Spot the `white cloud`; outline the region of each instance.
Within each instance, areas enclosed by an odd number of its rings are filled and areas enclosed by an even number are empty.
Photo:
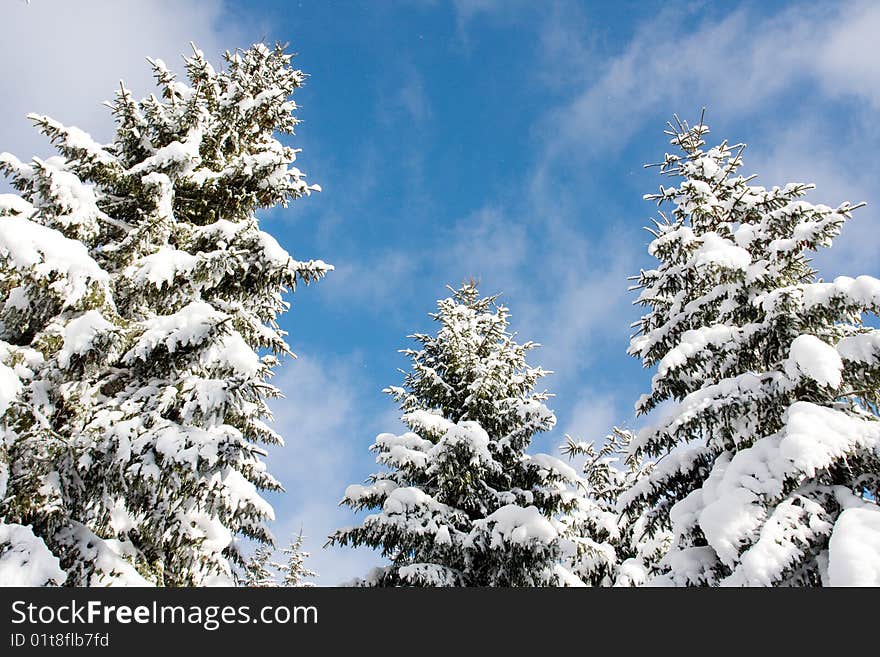
[[[473,20],[479,17],[502,18],[511,18],[520,12],[524,7],[528,7],[530,3],[525,0],[453,0],[453,5],[460,30]]]
[[[594,225],[588,237],[583,222],[584,207],[579,206],[569,207],[568,203],[549,204],[544,191],[535,191],[533,195],[535,205],[543,213],[552,213],[546,227],[549,245],[542,257],[540,267],[546,271],[529,300],[527,320],[547,346],[542,351],[542,357],[546,357],[548,366],[557,370],[557,378],[564,380],[575,377],[598,359],[600,349],[610,347],[623,353],[628,342],[629,328],[634,312],[628,292],[628,276],[637,271],[638,256],[645,246],[631,227],[622,227],[607,232]],[[614,220],[608,216],[606,223],[613,226]]]
[[[574,87],[582,87],[594,74],[599,42],[601,38],[601,25],[595,25],[588,15],[589,8],[580,3],[564,2],[555,2],[544,7],[541,13],[543,19],[538,26],[539,49],[540,59],[538,64],[532,71],[541,83],[554,90],[563,92]]]
[[[600,443],[613,427],[621,422],[615,397],[604,392],[599,392],[592,390],[585,390],[571,408],[562,425],[562,433],[570,435],[576,440]]]
[[[869,55],[874,37],[880,28],[880,4],[863,2],[814,9],[799,5],[766,20],[743,8],[732,12],[721,20],[700,22],[695,28],[686,21],[694,17],[667,10],[640,27],[622,53],[592,64],[603,72],[562,107],[549,114],[542,133],[552,140],[551,148],[555,153],[586,150],[590,154],[622,147],[648,120],[664,122],[672,111],[691,112],[705,104],[732,119],[753,116],[782,93],[792,92],[787,101],[795,107],[810,100],[809,93],[791,90],[799,82],[814,82],[830,97],[851,97],[880,108],[880,62]]]
[[[828,21],[817,25],[812,37],[811,46],[819,45],[814,52],[807,52],[808,60],[807,65],[814,65],[824,87],[833,94],[850,95],[867,99],[874,108],[880,108],[880,59],[874,55],[877,47],[877,35],[880,28],[880,4],[867,0],[849,5],[841,4],[837,13],[830,17]]]
[[[335,264],[336,270],[322,283],[321,294],[326,304],[355,304],[360,311],[374,314],[400,314],[399,299],[409,297],[415,284],[420,264],[418,258],[408,251],[398,250],[378,250],[367,253],[361,253],[357,259],[353,258],[344,259],[340,264]]]
[[[417,124],[422,124],[432,117],[432,106],[426,91],[423,79],[414,66],[410,65],[402,76],[401,83],[394,97],[392,105],[404,111],[409,119]]]
[[[446,282],[455,285],[471,277],[484,280],[493,293],[503,292],[520,282],[520,271],[529,253],[530,247],[527,225],[512,220],[497,206],[484,206],[456,222],[446,234],[445,247],[435,253],[435,258],[439,260],[441,267],[451,278]]]
[[[573,94],[538,121],[534,139],[545,148],[536,167],[542,179],[553,180],[560,172],[617,155],[626,148],[631,156],[634,139],[647,127],[655,127],[657,137],[663,124],[676,110],[689,118],[704,105],[708,106],[708,123],[716,128],[714,137],[749,141],[744,172],[758,172],[758,183],[770,186],[796,180],[817,183],[810,200],[833,205],[843,201],[868,201],[869,207],[858,211],[832,248],[817,255],[816,264],[825,277],[843,273],[876,273],[878,188],[873,160],[880,129],[876,126],[876,111],[880,106],[880,60],[870,55],[880,24],[880,4],[865,1],[809,7],[798,4],[767,18],[752,8],[734,9],[719,19],[702,19],[693,11],[669,8],[636,28],[632,39],[611,56],[600,57],[588,34],[578,41],[557,14],[548,17],[542,29],[544,55],[550,67],[567,51],[581,67],[599,73],[572,78]],[[719,134],[734,125],[740,134]],[[571,65],[562,67],[570,75]]]
[[[286,446],[272,449],[268,458],[269,470],[285,485],[286,493],[272,498],[277,520],[272,529],[282,547],[290,535],[302,529],[306,537],[305,548],[313,554],[307,564],[320,575],[317,582],[323,585],[334,585],[366,574],[369,568],[380,563],[381,557],[370,550],[333,547],[323,548],[328,535],[340,527],[354,524],[355,516],[349,508],[337,506],[346,486],[363,480],[376,466],[368,448],[379,431],[397,431],[399,424],[375,391],[371,390],[359,370],[359,360],[355,355],[344,358],[319,358],[301,353],[299,359],[288,363],[274,382],[287,397],[272,404],[275,417],[274,428],[285,438]]]
[[[0,5],[0,22],[7,27],[0,42],[0,85],[5,90],[0,109],[0,150],[13,152],[23,159],[51,154],[52,149],[24,117],[29,112],[48,114],[65,124],[76,125],[103,141],[110,140],[112,123],[109,110],[101,105],[102,101],[111,99],[122,78],[138,98],[154,90],[150,67],[145,60],[147,56],[163,58],[172,69],[179,68],[182,53],[190,52],[190,41],[195,42],[214,62],[224,50],[247,46],[257,30],[246,22],[227,20],[222,0],[91,0],[87,2],[71,2],[67,0],[41,0],[33,3],[5,2]]]

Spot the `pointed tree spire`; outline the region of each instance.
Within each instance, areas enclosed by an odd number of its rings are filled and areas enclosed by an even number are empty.
[[[666,405],[631,442],[631,455],[659,458],[653,471],[621,496],[623,510],[634,517],[645,514],[649,532],[672,530],[674,541],[660,565],[668,582],[681,585],[813,585],[834,582],[835,543],[857,535],[855,519],[877,513],[877,507],[863,491],[880,483],[880,422],[876,421],[880,378],[880,332],[862,323],[863,314],[880,311],[880,281],[867,276],[821,281],[810,265],[810,253],[829,247],[857,207],[846,202],[835,208],[803,200],[813,186],[797,182],[767,189],[740,174],[744,147],[723,141],[709,148],[705,140],[710,131],[702,120],[694,127],[676,119],[668,133],[677,151],[667,154],[659,170],[677,181],[646,198],[671,209],[656,226],[649,251],[659,264],[635,277],[639,304],[647,308],[628,351],[655,370],[650,390],[635,406],[640,415]]]
[[[305,562],[312,555],[303,549],[304,537],[301,529],[296,536],[292,537],[287,547],[282,550],[282,554],[287,558],[284,562],[271,564],[281,575],[280,585],[288,587],[310,587],[315,585],[307,579],[316,577],[317,573],[306,567]]]
[[[232,582],[232,567],[244,565],[238,537],[271,542],[267,525],[274,513],[259,491],[281,488],[265,468],[263,444],[281,441],[265,421],[270,417],[267,401],[280,393],[269,381],[280,356],[291,353],[276,318],[289,307],[282,294],[322,277],[331,267],[319,260],[296,261],[260,227],[254,211],[293,201],[317,189],[294,164],[297,151],[276,140],[276,133],[292,133],[296,123],[291,95],[305,80],[282,49],[258,45],[226,56],[226,69],[217,72],[197,49],[185,62],[186,81],[172,74],[160,59],[151,62],[162,93],[137,102],[123,85],[111,106],[116,125],[114,142],[100,145],[81,130],[35,114],[31,119],[58,149],[59,156],[24,163],[8,153],[0,154],[0,166],[19,193],[0,196],[0,290],[6,301],[0,309],[0,469],[6,494],[0,498],[0,522],[28,528],[60,562],[69,584],[153,583],[161,586]]]
[[[568,465],[546,454],[530,455],[525,452],[534,434],[553,428],[556,418],[546,405],[548,393],[534,389],[547,372],[527,364],[526,354],[539,345],[530,341],[520,345],[509,331],[509,311],[493,297],[481,297],[474,283],[466,283],[438,302],[438,311],[431,316],[437,324],[437,333],[412,335],[419,347],[402,351],[412,360],[403,385],[386,390],[398,403],[409,431],[400,435],[380,434],[372,447],[379,464],[389,469],[371,476],[367,485],[349,485],[342,502],[356,509],[377,509],[358,526],[335,533],[330,542],[346,545],[366,545],[380,550],[391,564],[372,573],[362,583],[373,585],[459,586],[508,586],[552,584],[558,582],[559,526],[553,516],[571,504],[570,483],[578,477]]]

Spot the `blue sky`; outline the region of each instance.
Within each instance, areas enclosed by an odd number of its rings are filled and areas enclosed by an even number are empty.
[[[822,275],[880,273],[877,262],[878,174],[880,59],[873,54],[880,25],[880,5],[869,2],[814,4],[755,2],[527,2],[500,0],[333,2],[155,0],[151,2],[8,0],[0,6],[0,21],[13,28],[0,44],[4,101],[0,110],[0,148],[25,157],[49,153],[22,117],[28,111],[45,112],[107,140],[111,123],[98,102],[109,97],[121,77],[140,96],[152,90],[146,55],[177,63],[192,39],[215,61],[219,52],[261,40],[289,42],[297,66],[312,76],[297,97],[303,122],[291,143],[303,149],[298,165],[325,190],[286,209],[263,213],[264,227],[300,259],[323,258],[337,268],[323,283],[296,292],[293,310],[282,321],[300,358],[285,365],[276,381],[288,398],[277,406],[278,424],[288,446],[271,454],[270,466],[288,490],[274,498],[279,539],[303,526],[322,584],[333,584],[364,573],[378,558],[370,552],[320,548],[328,532],[355,519],[336,505],[346,485],[360,481],[374,469],[368,447],[378,432],[398,430],[397,412],[381,388],[399,382],[407,333],[432,329],[427,315],[446,285],[476,275],[486,293],[502,292],[521,337],[545,344],[532,360],[557,373],[546,380],[559,420],[558,430],[537,440],[535,449],[553,451],[567,431],[587,440],[601,439],[613,423],[637,424],[631,404],[648,386],[649,373],[625,353],[630,323],[639,315],[626,291],[627,276],[650,264],[643,227],[654,209],[640,198],[661,183],[655,172],[640,165],[661,159],[666,148],[662,125],[675,112],[695,120],[704,104],[714,137],[748,142],[744,167],[767,186],[795,180],[815,182],[814,202],[868,201],[832,250],[816,259]]]

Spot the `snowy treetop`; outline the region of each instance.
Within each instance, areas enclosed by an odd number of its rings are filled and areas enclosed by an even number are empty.
[[[281,487],[265,469],[263,444],[282,441],[269,426],[268,400],[281,394],[269,381],[280,356],[291,352],[276,318],[290,307],[283,294],[322,277],[333,268],[321,260],[296,261],[274,238],[261,230],[254,211],[292,202],[317,190],[296,165],[298,150],[279,141],[279,135],[293,135],[297,122],[292,95],[306,80],[282,48],[260,45],[225,55],[225,68],[216,71],[197,48],[184,62],[185,78],[178,78],[161,60],[150,60],[160,92],[138,101],[123,84],[109,106],[117,125],[113,142],[99,145],[85,131],[36,114],[29,117],[57,148],[59,156],[25,162],[8,153],[0,154],[0,168],[19,193],[0,197],[0,286],[5,302],[0,309],[0,378],[16,380],[0,396],[4,434],[0,463],[9,462],[11,502],[0,504],[2,521],[30,527],[59,556],[70,582],[132,580],[172,585],[231,581],[232,567],[244,563],[237,543],[240,536],[271,542],[266,523],[274,514],[259,492]]]
[[[630,444],[630,456],[659,458],[650,473],[621,494],[617,508],[632,517],[645,517],[649,532],[672,531],[672,547],[660,562],[668,584],[765,584],[826,582],[829,575],[827,545],[842,508],[863,507],[863,487],[880,484],[876,381],[880,376],[879,331],[863,324],[863,315],[880,311],[880,281],[868,276],[821,281],[810,265],[810,252],[829,247],[858,206],[845,202],[835,207],[807,202],[802,198],[814,186],[795,182],[767,190],[739,173],[744,146],[721,143],[708,149],[704,140],[709,131],[702,121],[693,128],[682,122],[670,126],[680,154],[666,154],[659,171],[680,181],[645,198],[673,208],[654,222],[649,250],[659,265],[636,276],[637,304],[647,308],[628,351],[655,369],[650,391],[635,404],[640,414],[667,403],[661,417],[639,431]]]

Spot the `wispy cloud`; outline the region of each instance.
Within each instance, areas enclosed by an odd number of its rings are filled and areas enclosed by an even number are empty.
[[[410,294],[415,286],[421,267],[418,258],[412,253],[406,251],[387,248],[360,254],[360,258],[343,260],[322,285],[321,295],[327,304],[352,304],[371,315],[391,313],[398,313],[398,305],[395,301]]]
[[[249,19],[225,20],[228,16],[222,0],[159,0],[148,2],[133,0],[91,0],[87,2],[71,2],[64,0],[41,0],[33,3],[5,2],[0,5],[0,20],[7,28],[0,43],[0,84],[7,91],[0,106],[0,151],[7,150],[27,159],[34,154],[44,156],[52,153],[51,147],[34,131],[25,117],[28,112],[47,113],[63,123],[76,125],[103,141],[111,138],[112,121],[108,110],[100,104],[103,99],[111,99],[122,78],[138,97],[148,95],[155,87],[145,57],[163,58],[173,70],[179,68],[180,54],[189,52],[192,40],[214,61],[225,50],[249,45],[251,39],[259,35],[259,28]]]
[[[572,406],[562,426],[562,433],[570,435],[576,440],[582,440],[586,442],[601,442],[615,424],[620,424],[619,411],[619,405],[616,399],[606,392],[591,390],[585,390]]]
[[[354,517],[350,509],[337,506],[347,484],[361,481],[376,467],[368,447],[380,431],[398,431],[400,424],[390,403],[384,403],[378,391],[371,390],[359,368],[359,358],[355,355],[344,357],[318,357],[301,354],[297,360],[287,363],[274,383],[284,391],[286,398],[272,404],[275,417],[274,428],[285,438],[286,446],[272,449],[268,459],[269,469],[285,487],[286,493],[272,498],[278,520],[273,529],[280,545],[302,528],[306,537],[305,548],[313,554],[308,565],[319,573],[321,585],[334,585],[363,575],[382,560],[374,551],[323,547],[329,534],[340,527],[353,524]]]
[[[397,90],[392,94],[388,103],[382,114],[382,118],[389,123],[394,123],[399,120],[399,114],[402,113],[407,121],[420,125],[431,118],[433,112],[430,100],[426,92],[424,80],[414,65],[410,64],[404,67],[404,71],[397,81]]]
[[[479,18],[486,18],[496,21],[512,20],[518,17],[522,10],[530,7],[531,3],[526,0],[453,0],[453,6],[460,35],[464,32],[470,23]]]
[[[554,152],[576,151],[592,153],[622,148],[645,123],[665,120],[672,107],[684,111],[706,105],[721,108],[730,119],[747,118],[767,110],[768,103],[784,93],[800,96],[803,102],[809,102],[811,91],[796,88],[799,83],[814,83],[825,97],[847,97],[880,106],[880,63],[864,53],[871,52],[871,42],[880,27],[880,6],[869,1],[816,7],[794,6],[769,19],[747,9],[738,9],[717,20],[704,20],[675,6],[659,13],[658,17],[641,25],[632,40],[618,55],[591,63],[603,73],[545,118],[545,134],[555,136],[550,145]],[[795,97],[789,97],[792,106],[798,106]]]
[[[497,206],[484,206],[453,223],[446,232],[443,249],[438,249],[434,254],[434,258],[451,279],[446,282],[455,285],[470,277],[484,278],[494,292],[504,292],[516,287],[521,281],[521,270],[529,253],[530,241],[528,227],[509,216]]]

